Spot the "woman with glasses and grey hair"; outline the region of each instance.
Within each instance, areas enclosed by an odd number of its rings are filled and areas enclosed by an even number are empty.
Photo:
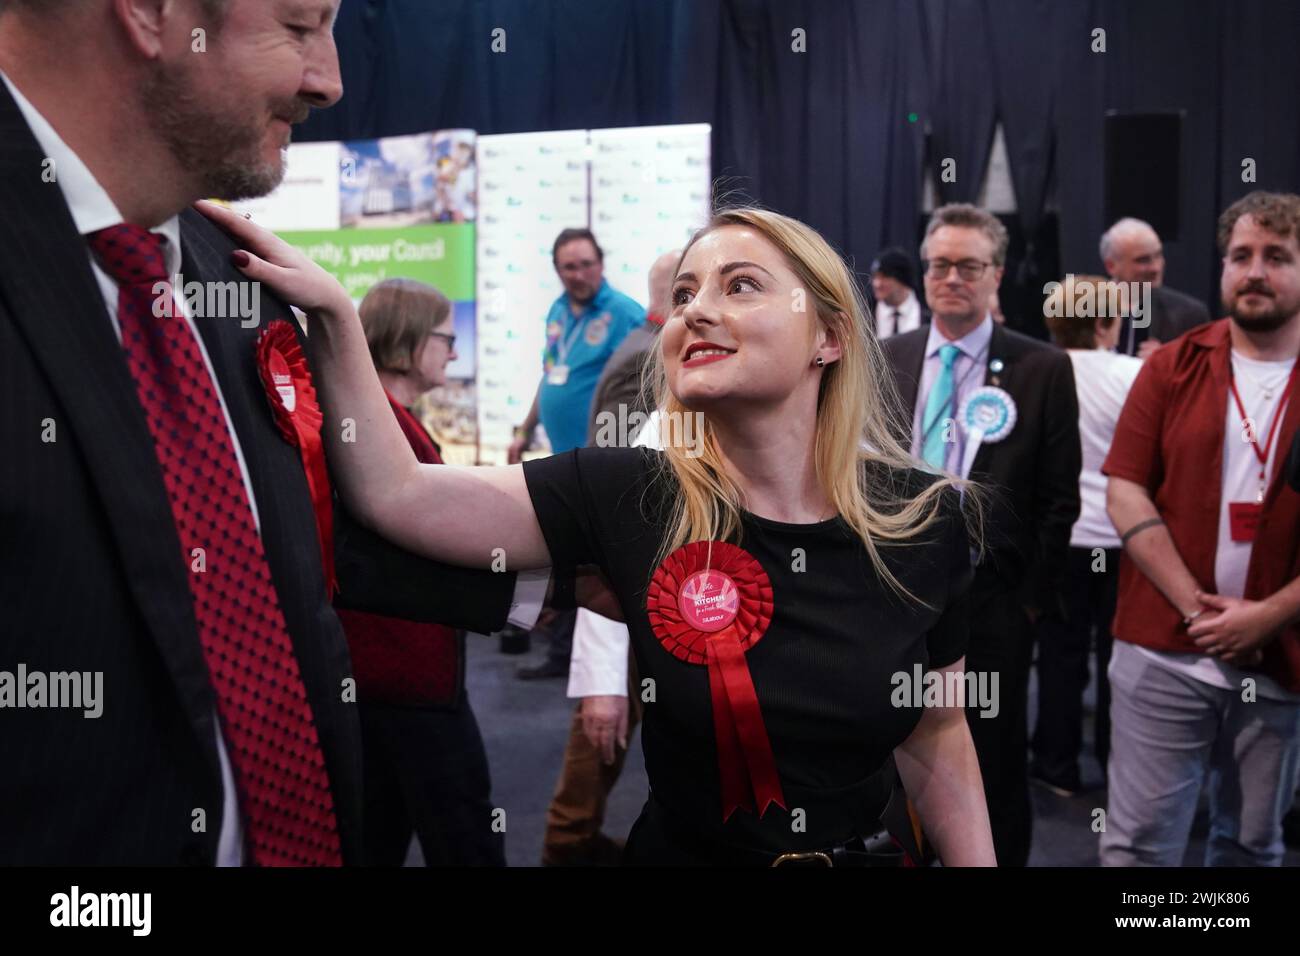
[[[493,828],[489,769],[481,735],[464,688],[464,633],[443,625],[409,621],[360,611],[339,610],[352,657],[363,734],[366,853],[369,864],[395,866],[404,861],[413,831],[417,836],[427,865],[505,865],[503,836]],[[452,303],[435,287],[410,279],[390,278],[371,288],[358,309],[369,351],[392,412],[419,462],[440,465],[442,452],[413,409],[419,399],[447,381],[447,366],[456,359]]]

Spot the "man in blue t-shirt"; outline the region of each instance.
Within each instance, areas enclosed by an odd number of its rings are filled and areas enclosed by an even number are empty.
[[[586,444],[590,408],[603,368],[629,332],[645,321],[645,311],[635,300],[613,289],[603,278],[603,253],[590,229],[571,228],[561,231],[553,246],[553,264],[565,290],[554,302],[547,316],[543,377],[534,401],[509,450],[508,461],[517,464],[530,446],[539,419],[545,428],[553,453],[561,453]],[[539,623],[532,633],[549,641],[547,660],[539,666],[518,670],[521,679],[558,678],[568,675],[575,610],[558,612],[548,623]]]
[[[553,262],[565,291],[553,304],[547,316],[543,376],[534,402],[509,451],[509,462],[516,463],[530,446],[538,420],[544,427],[553,452],[558,453],[585,445],[591,400],[605,364],[631,329],[643,323],[646,312],[635,300],[613,289],[603,278],[603,253],[591,231],[584,228],[572,228],[561,231],[553,246]]]

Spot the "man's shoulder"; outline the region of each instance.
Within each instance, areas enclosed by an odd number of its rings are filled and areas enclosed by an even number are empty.
[[[1144,363],[1144,368],[1150,369],[1152,374],[1172,376],[1195,365],[1208,361],[1211,353],[1218,348],[1227,348],[1230,339],[1229,326],[1231,319],[1224,318],[1199,325],[1156,350]]]
[[[1052,343],[1001,326],[993,333],[1001,338],[998,350],[1008,359],[1019,363],[1022,367],[1046,369],[1073,368],[1067,352]]]
[[[182,251],[182,269],[186,282],[193,281],[225,285],[228,289],[230,283],[249,283],[252,295],[257,302],[256,322],[234,321],[211,322],[200,325],[200,331],[227,341],[243,342],[256,339],[270,322],[277,320],[287,321],[299,337],[303,337],[303,330],[286,303],[267,286],[250,281],[231,263],[230,254],[241,245],[235,239],[196,210],[189,208],[178,215]]]
[[[552,301],[547,310],[546,317],[547,321],[558,317],[563,318],[568,311],[568,306],[567,293],[563,292]]]
[[[887,337],[881,341],[881,346],[887,358],[892,362],[896,361],[901,357],[923,349],[928,338],[930,330],[927,323],[916,329]]]
[[[1152,297],[1168,308],[1183,311],[1193,311],[1203,313],[1208,317],[1209,313],[1204,303],[1190,295],[1164,285],[1152,288]]]
[[[191,207],[184,210],[178,216],[182,244],[201,244],[205,251],[227,256],[238,247],[233,237],[217,226],[205,216]]]
[[[630,362],[640,362],[647,351],[654,347],[658,331],[652,327],[643,324],[631,327],[613,352],[606,364],[606,370]]]
[[[603,310],[609,312],[619,318],[623,318],[639,324],[645,317],[645,310],[635,299],[607,284],[605,292],[605,297],[602,304]]]
[[[1003,344],[1007,351],[1031,354],[1038,354],[1065,357],[1066,353],[1062,349],[1051,343],[1001,325],[995,328],[994,334],[1001,336]]]

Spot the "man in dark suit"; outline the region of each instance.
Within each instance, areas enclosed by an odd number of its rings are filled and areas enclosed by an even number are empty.
[[[361,860],[361,746],[347,646],[330,602],[321,539],[329,497],[313,499],[299,450],[278,431],[255,353],[259,335],[275,324],[295,342],[298,327],[286,305],[246,283],[229,262],[233,242],[188,206],[201,196],[246,197],[268,192],[279,182],[290,125],[342,95],[332,33],[336,0],[83,0],[73,3],[9,0],[0,9],[0,444],[0,605],[6,609],[0,675],[26,674],[23,704],[0,695],[0,864],[335,864]],[[414,558],[354,527],[340,513],[335,555],[341,602],[488,632],[504,624],[516,589],[515,575],[467,572]],[[201,314],[171,287],[174,273],[205,285],[230,282],[252,314]],[[63,706],[35,689],[96,674],[103,687],[97,716]]]
[[[968,720],[981,767],[999,865],[1025,865],[1033,832],[1027,768],[1027,692],[1035,626],[1044,616],[1062,614],[1061,584],[1071,529],[1080,509],[1078,483],[1081,461],[1077,400],[1071,363],[1063,351],[995,324],[986,307],[1001,278],[1007,246],[1006,231],[993,215],[970,205],[951,204],[934,211],[922,245],[926,297],[934,318],[930,326],[885,340],[883,346],[900,400],[899,421],[911,431],[901,436],[930,467],[966,476],[988,489],[984,531],[986,552],[972,583],[968,671],[998,674],[999,708],[995,716],[968,706]]]
[[[870,267],[871,287],[874,300],[874,319],[876,336],[881,340],[919,328],[930,321],[930,315],[918,299],[914,290],[914,268],[911,256],[898,247],[889,247],[877,254]]]
[[[1100,242],[1100,253],[1106,272],[1112,279],[1127,283],[1149,283],[1151,290],[1151,314],[1147,325],[1139,327],[1127,316],[1123,317],[1118,350],[1144,359],[1157,347],[1212,319],[1203,303],[1181,292],[1163,286],[1165,262],[1161,240],[1152,225],[1135,218],[1123,218],[1114,223],[1103,235]]]

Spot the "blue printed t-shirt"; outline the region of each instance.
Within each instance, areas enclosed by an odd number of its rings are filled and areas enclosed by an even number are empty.
[[[605,364],[629,332],[645,320],[645,311],[635,300],[613,289],[605,280],[581,314],[575,317],[570,310],[567,294],[563,294],[553,303],[546,320],[546,344],[543,354],[544,370],[540,393],[539,414],[554,452],[559,453],[585,445],[592,398]],[[560,363],[568,367],[567,379],[562,386],[549,382],[551,370]]]

